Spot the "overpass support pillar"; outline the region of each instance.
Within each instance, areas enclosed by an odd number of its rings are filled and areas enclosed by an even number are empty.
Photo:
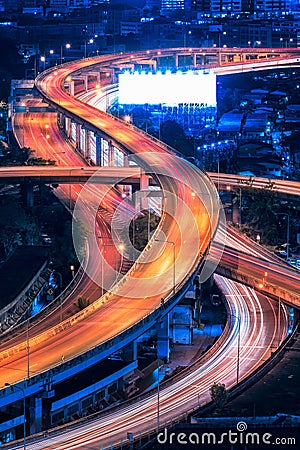
[[[102,164],[102,140],[100,136],[98,135],[96,135],[96,165],[101,166]]]
[[[195,292],[195,320],[199,328],[201,321],[202,299],[202,286],[200,282],[199,281],[199,277],[196,277],[195,282],[194,280]]]
[[[59,112],[58,111],[57,118],[57,122],[60,129],[65,128],[65,118],[64,114],[63,114]]]
[[[101,79],[100,81],[100,70],[94,70],[91,72],[89,72],[89,75],[93,75],[93,77],[96,77],[97,83],[100,83]]]
[[[135,361],[137,358],[137,343],[135,340],[134,342],[130,344],[123,349],[123,357],[124,361],[128,362]]]
[[[21,190],[23,200],[27,207],[33,207],[34,203],[33,192],[33,185],[29,183],[27,183],[22,185]]]
[[[111,141],[109,141],[108,144],[108,166],[110,167],[114,167],[114,147]]]
[[[88,75],[83,75],[84,85],[85,92],[89,91],[88,90]]]
[[[42,431],[42,420],[43,416],[42,401],[43,399],[39,397],[35,397],[34,402],[34,413],[33,415],[34,419],[30,425],[30,434],[34,434]]]
[[[66,128],[66,133],[68,138],[70,139],[72,135],[72,122],[70,118],[68,117],[66,117],[66,122],[65,120]]]
[[[197,56],[195,52],[193,55],[193,67],[195,68],[197,65]]]
[[[149,200],[147,195],[149,191],[149,176],[143,172],[141,173],[140,182],[140,192],[141,190],[140,205],[142,210],[144,209],[148,209],[149,207]]]
[[[152,69],[155,73],[157,69],[157,62],[154,60],[152,61],[151,62],[150,68],[152,65]]]
[[[74,96],[75,88],[75,84],[73,80],[72,80],[68,82],[69,91],[70,95]]]
[[[169,359],[170,350],[169,339],[169,314],[167,314],[162,320],[158,322],[157,327],[157,354],[158,358],[168,361]]]
[[[124,154],[123,165],[123,167],[129,167],[129,164],[128,155]]]
[[[178,54],[175,54],[175,67],[178,68],[179,62],[179,58]]]
[[[84,150],[85,149],[81,149],[81,125],[77,123],[76,124],[76,148],[80,151]]]
[[[235,203],[232,206],[232,222],[234,223],[241,224],[241,210],[240,206]]]
[[[143,172],[141,173],[140,182],[140,190],[147,190],[148,192],[149,188],[149,176],[147,175]]]
[[[125,196],[132,195],[132,186],[128,185],[124,185],[122,186],[123,192],[127,195]],[[129,162],[128,157],[125,153],[124,156],[123,163],[123,167],[129,167]]]
[[[118,76],[116,74],[116,70],[113,68],[109,70],[106,70],[105,79],[106,77],[106,83],[108,80],[109,84],[114,84],[118,82]]]
[[[90,130],[86,129],[85,132],[85,145],[84,154],[85,158],[90,158]]]

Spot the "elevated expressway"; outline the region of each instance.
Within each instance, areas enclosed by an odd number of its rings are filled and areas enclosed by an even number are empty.
[[[116,128],[116,120],[102,113],[101,121],[93,108],[80,104],[61,89],[60,85],[64,78],[64,69],[57,69],[61,71],[60,78],[56,75],[53,87],[47,86],[47,95],[56,99],[60,106],[83,116],[85,123],[89,121],[94,129],[98,129],[100,121],[101,132],[110,137],[115,144],[126,148],[131,152],[140,153],[142,144],[143,155],[141,161],[146,167],[156,167],[156,177],[164,192],[164,209],[159,227],[143,255],[133,266],[130,272],[117,285],[115,289],[101,297],[82,312],[37,335],[30,338],[30,367],[35,375],[60,364],[63,354],[66,361],[71,359],[116,337],[119,341],[119,348],[151,326],[161,315],[160,309],[162,296],[167,306],[175,291],[180,297],[184,292],[184,286],[198,266],[215,232],[219,218],[219,203],[217,193],[210,180],[200,176],[191,166],[174,157],[158,142],[154,145],[152,140],[135,132],[119,120]],[[2,360],[0,378],[1,385],[18,382],[24,377],[28,357],[25,342],[2,350],[0,356]],[[92,278],[99,270],[99,255],[98,244],[89,246],[89,274]],[[92,240],[98,232],[96,220],[90,226]],[[103,194],[100,187],[96,193],[93,185],[89,200]],[[122,335],[137,323],[141,325],[130,334]],[[91,215],[91,200],[83,214]],[[112,350],[111,343],[104,352],[108,356]],[[176,271],[173,278],[174,258],[176,263]],[[49,74],[48,82],[53,81],[53,74]],[[192,241],[187,241],[186,236],[193,237]],[[30,377],[30,384],[34,383],[34,377]],[[156,237],[166,243],[156,242]],[[66,99],[60,98],[65,94]],[[205,197],[202,202],[201,196]]]
[[[183,163],[169,158],[169,154],[166,147],[122,123],[83,104],[79,104],[77,100],[60,90],[67,75],[64,68],[58,68],[54,77],[51,73],[45,77],[45,89],[43,75],[39,80],[40,88],[51,103],[56,105],[60,111],[66,110],[79,120],[90,123],[93,129],[97,129],[100,123],[102,133],[122,148],[126,147],[129,151],[139,153],[142,148],[146,153],[140,157],[147,170],[155,165],[161,170],[160,163],[166,168],[166,163],[171,162],[171,172],[159,176],[159,183],[165,191],[173,194],[168,197],[174,220],[164,216],[158,232],[164,231],[164,240],[176,243],[176,291],[183,285],[190,270],[195,270],[216,229],[218,221],[218,204],[217,197],[206,180],[197,180],[197,175],[190,166],[186,170]],[[39,335],[30,342],[32,363],[38,372],[43,371],[57,363],[68,342],[77,342],[76,336],[85,337],[84,330],[89,329],[89,336],[80,343],[80,347],[69,351],[68,359],[109,337],[105,333],[109,331],[111,336],[111,322],[118,325],[118,319],[114,315],[116,311],[122,314],[124,329],[159,307],[162,294],[166,299],[172,295],[174,286],[170,283],[173,258],[172,246],[165,245],[161,254],[159,249],[162,245],[155,245],[154,238],[148,251],[156,258],[154,263],[147,261],[143,268],[143,274],[149,274],[149,278],[163,287],[157,296],[154,288],[153,294],[130,300],[130,309],[122,299],[132,295],[133,290],[137,293],[139,286],[139,271],[137,266],[133,281],[125,279],[125,283],[120,285],[110,298],[106,297],[97,303],[73,322],[68,321],[48,331],[44,335]],[[26,365],[26,345],[1,351],[0,356],[5,363],[5,377],[1,380],[13,383],[21,378],[16,372],[17,363],[21,367]],[[138,419],[138,410],[136,405],[129,408],[125,406],[123,419],[126,424],[126,431],[141,428],[141,423],[130,424],[129,417],[134,415]],[[181,410],[174,388],[170,388],[169,402],[163,402],[166,408],[166,419],[173,414],[176,401]],[[69,444],[64,444],[60,447],[53,443],[54,447],[46,447],[46,441],[42,448],[75,448],[88,440],[86,433],[82,438],[76,438],[76,444],[69,438]],[[192,212],[191,221],[182,220],[182,211],[181,199]],[[244,304],[238,304],[245,295],[237,292],[232,307],[244,312]],[[206,191],[212,193],[212,203],[204,206],[201,200],[201,194]],[[228,375],[229,385],[234,383],[234,364],[231,357]],[[121,435],[126,434],[120,425],[121,409],[111,423],[117,423]],[[195,233],[196,242],[200,235],[200,241],[195,253],[195,239],[185,240],[184,235],[192,236],[190,232]],[[107,442],[112,436],[108,429],[103,428],[102,437]],[[153,411],[148,416],[152,422],[155,415],[155,408],[150,397],[149,407]],[[248,347],[250,336],[257,336],[253,327],[245,342],[245,352]],[[77,68],[79,63],[68,64],[70,74]],[[99,334],[98,320],[107,325],[106,331],[102,329]],[[47,338],[47,359],[44,358],[43,343]],[[101,443],[101,438],[92,437],[90,428],[87,432],[91,438]],[[180,182],[173,181],[174,171],[178,173]],[[208,378],[208,384],[216,380],[215,373]],[[260,340],[265,333],[266,327],[258,334]],[[144,280],[141,280],[141,291],[145,292]],[[244,323],[247,328],[250,324],[250,320],[245,318]],[[108,426],[110,419],[104,422],[100,419],[104,427]],[[193,179],[193,189],[189,188],[191,175]],[[232,337],[236,338],[237,326],[235,326]],[[95,425],[99,437],[99,422]],[[221,365],[220,377],[225,372]],[[182,185],[182,176],[185,180],[187,185]],[[144,423],[145,411],[140,420]],[[104,315],[96,317],[100,310]],[[122,330],[114,329],[115,335]],[[144,412],[144,403],[139,406]],[[151,294],[151,283],[147,288]],[[254,292],[250,298],[256,298]],[[72,334],[72,326],[75,331],[75,335]],[[279,332],[274,326],[274,333]],[[191,194],[197,192],[196,198]],[[93,327],[96,321],[95,333]],[[190,385],[190,379],[185,381]],[[56,335],[60,336],[59,342]]]
[[[298,273],[275,261],[269,263],[259,259],[259,254],[253,255],[253,248],[247,254],[233,250],[229,237],[229,246],[219,251],[224,253],[216,271],[236,280],[258,288],[262,282],[266,269],[269,275],[260,288],[264,292],[280,298],[291,306],[299,307],[300,302],[298,288]],[[69,167],[34,167],[0,168],[0,182],[7,183],[25,182],[29,179],[33,184],[38,182],[47,183],[84,183],[91,179],[91,183],[108,184],[139,184],[142,176],[145,174],[140,167],[102,167],[101,169],[89,166]],[[242,189],[250,186],[257,189],[269,187],[272,183],[272,189],[276,192],[290,196],[300,196],[300,182],[281,180],[273,180],[257,177],[250,179],[244,176],[208,173],[212,180],[222,189],[228,187]],[[150,184],[157,184],[156,179],[152,177],[151,168],[148,168],[147,176],[149,176]],[[218,244],[216,242],[211,249],[211,254],[217,259]]]
[[[66,184],[73,184],[84,183],[91,179],[91,183],[108,184],[139,184],[141,175],[145,173],[140,167],[102,167],[100,172],[99,167],[87,166],[72,166],[70,165],[66,167],[62,166],[41,166],[3,167],[0,168],[0,184],[19,183],[26,183],[26,181],[36,184],[40,183],[45,184],[53,184],[57,183]],[[291,196],[299,196],[300,188],[300,182],[280,179],[274,179],[226,174],[221,173],[217,174],[208,172],[207,174],[219,189],[225,189],[229,186],[231,188],[246,189],[251,186],[256,189],[269,188],[271,183],[273,191]],[[147,175],[150,179],[150,184],[154,185],[158,185],[157,181],[152,177],[151,168],[148,168]]]

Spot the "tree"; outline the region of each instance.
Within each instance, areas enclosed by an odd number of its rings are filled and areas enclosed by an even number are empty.
[[[247,223],[247,225],[255,234],[259,233],[263,242],[268,243],[275,243],[278,236],[276,209],[276,200],[274,186],[271,181],[269,185],[257,191],[256,189],[250,187],[244,191],[243,196],[244,200],[248,207],[244,214],[244,219]]]
[[[194,152],[194,144],[193,139],[187,136],[186,135],[182,126],[173,120],[168,120],[160,124],[160,136],[162,141],[186,155],[193,156]]]
[[[27,165],[32,166],[37,166],[52,165],[52,166],[56,164],[56,161],[54,160],[49,159],[45,160],[44,158],[38,157],[30,157],[28,160]]]
[[[159,222],[160,218],[155,214],[147,210],[145,210],[140,212],[139,216],[132,220],[129,227],[129,234],[132,244],[137,250],[142,251],[147,244],[148,240],[148,234],[152,235],[151,234],[156,228]]]
[[[27,162],[30,157],[31,153],[32,155],[32,151],[29,147],[24,147],[20,148],[15,146],[10,146],[8,147],[3,147],[2,150],[3,157],[1,159],[1,166],[14,166],[23,165]]]
[[[81,297],[78,297],[76,305],[78,307],[79,311],[81,311],[86,308],[89,304],[89,300],[85,297],[83,296],[79,296]]]
[[[14,197],[10,197],[8,202],[7,197],[3,197],[0,201],[0,240],[4,253],[5,257],[9,256],[16,246],[21,245],[35,244],[38,240],[38,230],[36,222],[32,215],[23,208],[19,200]]]
[[[210,392],[211,398],[214,403],[217,410],[217,411],[221,411],[224,407],[227,401],[228,395],[228,393],[226,389],[225,384],[217,383],[215,382],[210,388]]]

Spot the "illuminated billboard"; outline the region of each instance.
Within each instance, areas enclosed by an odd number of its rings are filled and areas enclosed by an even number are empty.
[[[128,71],[119,75],[119,104],[133,104],[137,105],[146,104],[163,104],[167,106],[175,106],[182,103],[191,104],[198,104],[212,107],[216,107],[216,74],[211,71],[190,70],[186,72],[177,71],[175,74],[170,71],[153,73],[139,72],[131,73]]]

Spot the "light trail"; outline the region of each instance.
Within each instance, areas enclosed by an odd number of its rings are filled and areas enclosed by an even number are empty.
[[[229,388],[235,381],[237,342],[237,328],[236,323],[226,337],[226,345],[219,348],[214,355],[207,355],[207,360],[201,367],[162,391],[162,421],[166,421],[197,403],[198,399],[194,398],[195,393],[203,396],[203,400],[207,399],[209,386],[215,381],[225,381]],[[43,441],[43,448],[65,449],[70,448],[83,448],[87,445],[91,446],[109,443],[110,439],[115,441],[125,437],[128,430],[135,432],[141,431],[141,426],[153,428],[153,422],[156,418],[155,396],[150,397],[137,404],[118,406],[118,411],[109,413],[93,423],[81,425],[77,430],[70,431]],[[220,277],[219,282],[223,284],[223,289],[228,289],[229,295],[235,292],[231,304],[235,311],[239,311],[243,324],[241,331],[241,360],[243,364],[242,378],[254,368],[253,360],[260,364],[274,343],[274,337],[278,334],[284,336],[286,332],[285,325],[279,330],[273,331],[276,326],[274,316],[274,307],[269,303],[264,305],[262,315],[261,297],[246,288],[233,288],[238,285],[228,281],[223,281]],[[129,149],[133,151],[136,144],[142,145],[145,150],[149,152],[162,151],[163,147],[156,142],[149,142],[145,136],[138,135],[134,136],[134,130],[118,122],[118,130],[114,132],[116,122],[101,116],[100,120],[101,126],[108,134],[115,136],[116,143],[122,137]],[[79,109],[76,105],[76,101],[60,91],[60,83],[58,74],[56,74],[52,94],[62,93],[57,103],[57,107],[65,107],[75,114],[79,114]],[[165,180],[160,179],[164,189],[172,190],[179,188],[180,195],[186,200],[187,191],[180,190],[181,186],[171,184]],[[205,246],[210,236],[203,230],[209,230],[208,222],[203,224],[203,214],[199,214],[197,221],[201,218],[203,227],[200,231]],[[168,239],[178,239],[175,224],[166,230]],[[89,108],[84,108],[85,117],[94,127],[93,110]],[[157,161],[157,156],[152,153],[147,162],[155,165]],[[203,385],[195,390],[193,385],[203,376]],[[30,448],[40,448],[41,442],[30,444]],[[192,208],[195,214],[201,203],[196,202]],[[166,250],[164,257],[171,259],[171,252]],[[182,275],[187,270],[187,266],[182,263]],[[181,208],[179,206],[177,219],[180,223]],[[59,68],[60,80],[66,75]],[[186,257],[192,248],[185,242],[187,249]],[[180,166],[171,168],[180,174]],[[265,346],[260,345],[264,337],[267,341]],[[189,233],[189,228],[185,225],[182,229]],[[107,308],[107,313],[111,316],[111,309]],[[37,348],[38,358],[42,355]],[[273,330],[270,337],[267,330]],[[52,93],[47,87],[47,95]],[[82,335],[80,327],[76,329]],[[146,270],[153,270],[149,265]],[[68,65],[71,71],[73,65]],[[88,327],[93,323],[87,322]],[[80,111],[82,111],[82,104],[80,104]],[[135,137],[139,142],[134,142]],[[162,281],[167,284],[167,279]],[[281,323],[285,323],[283,317]],[[49,348],[53,349],[50,343]],[[268,320],[263,319],[268,316]]]
[[[202,362],[191,367],[171,383],[161,383],[160,402],[161,426],[167,425],[184,411],[192,410],[210,400],[209,389],[214,382],[226,382],[226,389],[234,386],[236,382],[237,356],[238,346],[238,322],[233,316],[240,317],[241,322],[240,337],[240,353],[239,362],[241,379],[247,376],[269,357],[272,350],[278,346],[278,335],[283,340],[287,332],[287,319],[285,309],[281,308],[281,320],[277,319],[277,303],[259,294],[251,289],[216,275],[216,280],[227,298],[230,312],[229,320],[233,322],[233,326],[225,332],[226,338],[212,354],[209,353],[202,358]],[[128,431],[134,433],[137,437],[154,429],[157,419],[157,394],[155,389],[150,393],[139,397],[136,401],[132,400],[119,405],[111,410],[97,415],[87,423],[80,423],[70,430],[53,430],[48,438],[42,439],[37,438],[36,442],[28,443],[28,450],[38,450],[42,446],[44,450],[52,449],[61,450],[81,448],[98,449],[103,445],[108,448],[111,443],[125,442]],[[21,444],[14,449],[21,448]],[[278,322],[281,324],[278,330]]]

